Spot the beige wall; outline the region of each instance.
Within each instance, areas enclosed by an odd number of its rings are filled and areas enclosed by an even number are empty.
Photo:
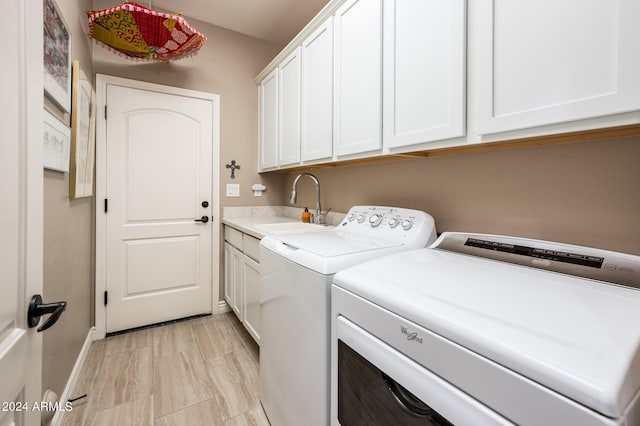
[[[422,158],[375,165],[344,167],[311,171],[321,182],[323,210],[332,206],[334,211],[346,211],[353,205],[385,205],[421,209],[434,215],[438,231],[465,231],[514,235],[603,248],[640,255],[640,166],[640,137],[626,139],[578,143],[515,149],[494,152],[461,154],[443,157]],[[300,180],[297,206],[315,206],[312,181]],[[284,191],[288,192],[296,173],[287,174]]]
[[[69,190],[69,174],[45,170],[44,175],[44,266],[43,297],[45,302],[64,300],[68,302],[68,308],[55,326],[43,333],[43,390],[50,389],[61,395],[92,323],[93,255],[93,197],[71,201],[68,196]],[[87,76],[92,76],[91,48],[83,33],[84,10],[90,8],[90,2],[85,0],[56,0],[72,35],[72,59],[78,59]],[[45,107],[70,125],[70,118],[46,98]]]

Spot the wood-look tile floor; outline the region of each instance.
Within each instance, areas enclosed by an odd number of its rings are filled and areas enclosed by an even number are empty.
[[[259,401],[259,354],[257,345],[232,313],[225,313],[110,337],[92,343],[87,359],[71,395],[75,397],[87,393],[87,397],[74,403],[73,409],[65,414],[63,421],[64,426],[106,425],[207,426],[270,426]]]

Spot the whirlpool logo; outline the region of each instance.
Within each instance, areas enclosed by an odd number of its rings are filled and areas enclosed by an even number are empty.
[[[414,341],[421,344],[423,343],[423,338],[418,336],[417,332],[413,332],[408,330],[408,328],[402,325],[401,324],[400,329],[402,334],[406,336],[407,340],[412,341]]]

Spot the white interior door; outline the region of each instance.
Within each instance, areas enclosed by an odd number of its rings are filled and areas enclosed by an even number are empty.
[[[40,425],[40,412],[32,410],[41,396],[42,337],[34,328],[27,328],[27,305],[32,295],[42,293],[42,83],[42,31],[27,31],[27,28],[42,28],[42,3],[28,0],[10,0],[3,3],[4,25],[8,39],[0,43],[0,53],[8,65],[2,68],[0,82],[3,101],[0,105],[3,138],[0,144],[0,197],[3,203],[0,216],[0,425]]]
[[[210,219],[218,204],[212,190],[214,102],[210,99],[114,84],[107,84],[106,89],[107,118],[106,123],[106,296],[106,331],[111,332],[199,314],[212,312],[212,229],[220,225]]]

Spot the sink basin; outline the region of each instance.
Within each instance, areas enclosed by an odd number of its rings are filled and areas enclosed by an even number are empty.
[[[327,225],[322,225],[300,222],[285,222],[283,223],[276,223],[253,225],[256,229],[266,234],[282,234],[300,232],[308,232],[332,229]]]

